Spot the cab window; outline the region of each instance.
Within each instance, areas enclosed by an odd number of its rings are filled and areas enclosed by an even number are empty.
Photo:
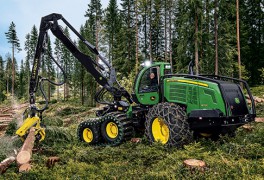
[[[144,74],[143,74],[139,84],[139,93],[150,92],[154,92],[158,90],[158,83],[159,85],[158,80],[159,82],[158,73],[158,68],[156,67],[152,68],[151,68],[145,71]]]

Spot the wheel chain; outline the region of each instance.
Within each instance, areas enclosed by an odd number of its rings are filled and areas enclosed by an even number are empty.
[[[169,146],[174,146],[179,147],[190,142],[192,139],[192,134],[189,128],[189,123],[188,125],[187,119],[186,112],[182,110],[180,106],[173,104],[165,102],[166,103],[161,103],[156,105],[151,108],[147,115],[147,119],[150,119],[154,117],[160,117],[164,118],[169,128],[170,132],[170,136],[169,140],[167,144]],[[149,121],[145,121],[145,126],[146,128],[145,135],[150,141],[151,142],[153,141],[153,137],[151,137],[151,133],[150,130],[151,125]]]

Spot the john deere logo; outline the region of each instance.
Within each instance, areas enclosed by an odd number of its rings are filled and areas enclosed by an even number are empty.
[[[239,98],[235,98],[235,102],[238,104],[240,104],[240,102]]]

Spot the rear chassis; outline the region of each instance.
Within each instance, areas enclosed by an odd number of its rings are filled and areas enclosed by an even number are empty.
[[[246,81],[228,77],[223,76],[209,75],[198,75],[200,76],[185,74],[179,74],[175,75],[171,74],[169,75],[165,75],[164,78],[178,77],[182,77],[187,78],[194,80],[200,80],[213,82],[218,85],[222,95],[225,106],[225,111],[229,113],[231,105],[228,101],[228,95],[222,87],[221,82],[225,81],[232,82],[236,84],[241,84],[245,88],[248,95],[251,101],[251,106],[249,110],[246,101],[243,94],[243,99],[244,103],[242,108],[244,113],[232,113],[236,115],[226,115],[219,110],[195,110],[191,111],[188,115],[188,121],[190,125],[190,128],[196,132],[217,133],[217,134],[222,133],[226,133],[234,130],[238,127],[242,125],[246,124],[255,120],[256,114],[255,105],[253,97],[251,93],[248,85]],[[241,92],[242,93],[241,86],[238,86]],[[164,94],[162,92],[162,97]],[[164,97],[161,98],[164,100]]]

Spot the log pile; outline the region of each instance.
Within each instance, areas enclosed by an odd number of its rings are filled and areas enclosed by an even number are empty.
[[[28,107],[28,103],[23,103],[25,104],[18,105],[11,107],[12,106],[0,108],[0,135],[3,134],[4,134],[4,132],[9,124],[14,118],[17,113],[16,111],[19,110],[21,110],[27,107]]]
[[[264,96],[263,98],[255,96],[253,96],[253,98],[255,102],[255,104],[264,102]],[[251,101],[249,95],[244,96],[246,97],[247,103],[251,104]]]

